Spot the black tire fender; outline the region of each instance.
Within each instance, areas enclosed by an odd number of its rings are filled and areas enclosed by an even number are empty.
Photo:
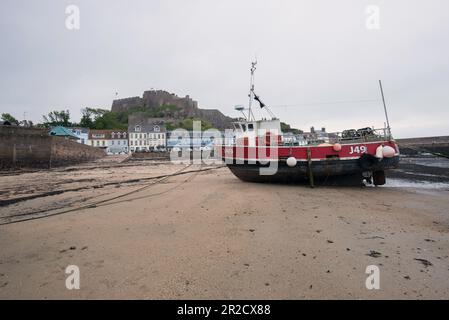
[[[373,155],[364,153],[359,159],[359,164],[362,169],[366,171],[370,171],[376,168],[380,160]]]

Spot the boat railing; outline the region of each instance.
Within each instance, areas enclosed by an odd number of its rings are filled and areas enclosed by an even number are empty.
[[[368,131],[361,131],[349,130],[341,132],[333,132],[329,133],[325,132],[313,133],[291,134],[287,133],[283,133],[283,144],[286,145],[298,146],[305,145],[316,145],[328,143],[330,144],[339,143],[343,144],[354,143],[378,141],[388,141],[392,139],[390,132],[387,128],[383,128],[379,129],[371,129]]]
[[[342,132],[336,132],[296,133],[282,133],[283,146],[305,146],[325,144],[331,144],[338,143],[345,144],[366,142],[379,141],[388,141],[392,139],[390,132],[387,128],[383,128],[379,129],[370,129],[369,132],[365,131],[347,130]],[[228,146],[236,144],[237,140],[235,136],[233,137],[227,136],[229,137],[223,137],[219,144]]]

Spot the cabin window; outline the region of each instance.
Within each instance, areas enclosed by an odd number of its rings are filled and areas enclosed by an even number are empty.
[[[254,127],[255,126],[251,123],[249,124],[248,125],[248,131],[253,131]]]

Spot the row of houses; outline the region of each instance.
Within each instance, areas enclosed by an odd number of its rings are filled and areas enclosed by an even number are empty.
[[[137,124],[130,125],[127,131],[123,130],[100,130],[76,127],[67,128],[63,127],[56,127],[51,130],[50,134],[64,137],[76,140],[80,143],[103,149],[109,154],[118,154],[147,151],[170,149],[176,147],[189,147],[193,145],[198,147],[211,146],[212,141],[207,139],[203,140],[202,138],[196,140],[189,135],[186,139],[170,138],[170,134],[162,123],[151,123],[141,122]],[[331,138],[336,138],[330,133],[326,132],[326,128],[316,129],[312,127],[310,132],[305,132],[301,134],[284,133],[284,143],[295,145],[306,145],[311,141],[329,142]]]
[[[127,131],[118,129],[112,130],[101,130],[78,127],[74,127],[68,128],[59,126],[51,129],[50,135],[61,136],[66,138],[75,140],[79,143],[103,149],[109,154],[118,154],[165,149],[167,144],[167,134],[165,126],[160,124],[138,124],[129,127]]]

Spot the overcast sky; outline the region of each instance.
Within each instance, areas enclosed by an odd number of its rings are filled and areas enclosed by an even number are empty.
[[[233,106],[248,103],[249,71],[250,63],[257,55],[256,91],[280,119],[300,129],[325,126],[330,131],[369,126],[383,127],[384,117],[378,84],[382,78],[393,133],[396,137],[449,135],[449,0],[401,0],[255,1],[230,0],[130,1],[95,0],[77,1],[46,0],[34,1],[2,0],[0,8],[0,112],[9,112],[21,120],[25,111],[27,118],[40,122],[43,114],[56,109],[70,109],[73,120],[78,121],[83,106],[109,108],[117,91],[119,97],[138,96],[150,88],[164,89],[182,96],[189,94],[203,108],[217,108],[229,116],[238,116]],[[66,29],[66,5],[75,4],[80,8],[80,30]],[[367,19],[372,15],[365,10],[371,4],[379,7],[379,29],[367,29]]]

